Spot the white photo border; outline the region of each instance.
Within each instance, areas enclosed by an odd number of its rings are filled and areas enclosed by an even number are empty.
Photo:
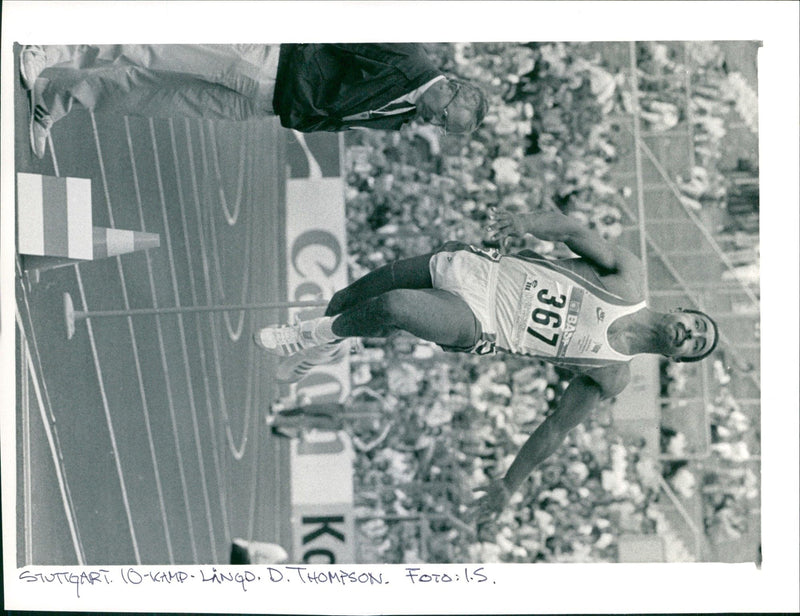
[[[798,97],[798,2],[430,2],[39,2],[5,1],[2,8],[2,159],[0,264],[2,315],[0,338],[2,362],[2,465],[5,596],[8,609],[136,610],[237,612],[370,613],[388,610],[395,613],[516,613],[800,611],[798,557],[798,339]],[[387,600],[386,590],[364,588],[334,595],[305,587],[303,593],[273,592],[266,605],[263,593],[181,593],[173,587],[135,603],[114,603],[114,593],[103,593],[69,605],[37,595],[18,581],[16,573],[14,381],[14,207],[13,94],[13,43],[126,42],[437,41],[559,41],[688,40],[762,40],[759,63],[762,325],[762,521],[763,565],[676,564],[630,565],[519,565],[490,567],[497,584],[480,589],[418,588]]]

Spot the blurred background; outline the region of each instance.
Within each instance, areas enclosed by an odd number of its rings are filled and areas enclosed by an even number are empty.
[[[502,474],[529,433],[542,421],[566,378],[551,366],[507,357],[478,358],[444,354],[401,335],[385,346],[364,341],[364,352],[354,355],[353,382],[386,393],[387,415],[400,418],[379,446],[357,453],[355,501],[366,520],[360,525],[359,558],[368,562],[451,561],[759,561],[760,429],[757,56],[758,42],[649,42],[645,43],[465,44],[430,46],[444,68],[481,84],[491,95],[491,111],[483,126],[470,138],[442,137],[426,126],[400,134],[361,131],[346,135],[347,203],[351,279],[395,259],[427,252],[450,238],[491,247],[484,231],[489,205],[524,211],[557,208],[641,255],[647,264],[649,301],[656,309],[703,308],[719,321],[723,341],[711,358],[698,364],[637,361],[633,386],[571,433],[567,443],[537,469],[495,526],[476,536],[456,522],[475,488]],[[564,247],[529,239],[528,247],[556,257],[570,254]],[[353,430],[379,431],[380,424],[354,423]]]

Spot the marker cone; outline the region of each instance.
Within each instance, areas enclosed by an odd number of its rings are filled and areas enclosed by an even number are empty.
[[[93,259],[105,258],[160,246],[160,238],[158,234],[132,230],[116,229],[94,226],[93,231]]]

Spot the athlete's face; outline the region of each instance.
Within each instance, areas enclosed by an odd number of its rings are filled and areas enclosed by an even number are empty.
[[[664,341],[667,347],[665,354],[678,359],[688,359],[702,355],[712,347],[715,341],[715,328],[707,315],[688,312],[675,312],[665,315],[664,332]]]

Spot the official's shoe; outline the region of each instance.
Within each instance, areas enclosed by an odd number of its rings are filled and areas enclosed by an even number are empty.
[[[26,90],[31,90],[36,80],[40,74],[46,67],[46,52],[42,47],[33,45],[24,46],[20,54],[20,75],[23,86]]]
[[[296,383],[308,374],[315,366],[333,363],[339,360],[349,352],[349,345],[346,340],[337,341],[306,349],[282,360],[279,364],[276,371],[276,380],[283,383]]]
[[[262,349],[274,355],[288,357],[306,349],[318,346],[327,342],[318,338],[315,334],[315,330],[318,323],[323,317],[305,321],[301,321],[292,325],[272,326],[261,329],[254,334],[254,342]]]
[[[230,556],[231,564],[279,564],[288,561],[288,554],[282,546],[272,543],[253,541],[248,541],[241,538],[234,538],[232,541],[231,558]]]

